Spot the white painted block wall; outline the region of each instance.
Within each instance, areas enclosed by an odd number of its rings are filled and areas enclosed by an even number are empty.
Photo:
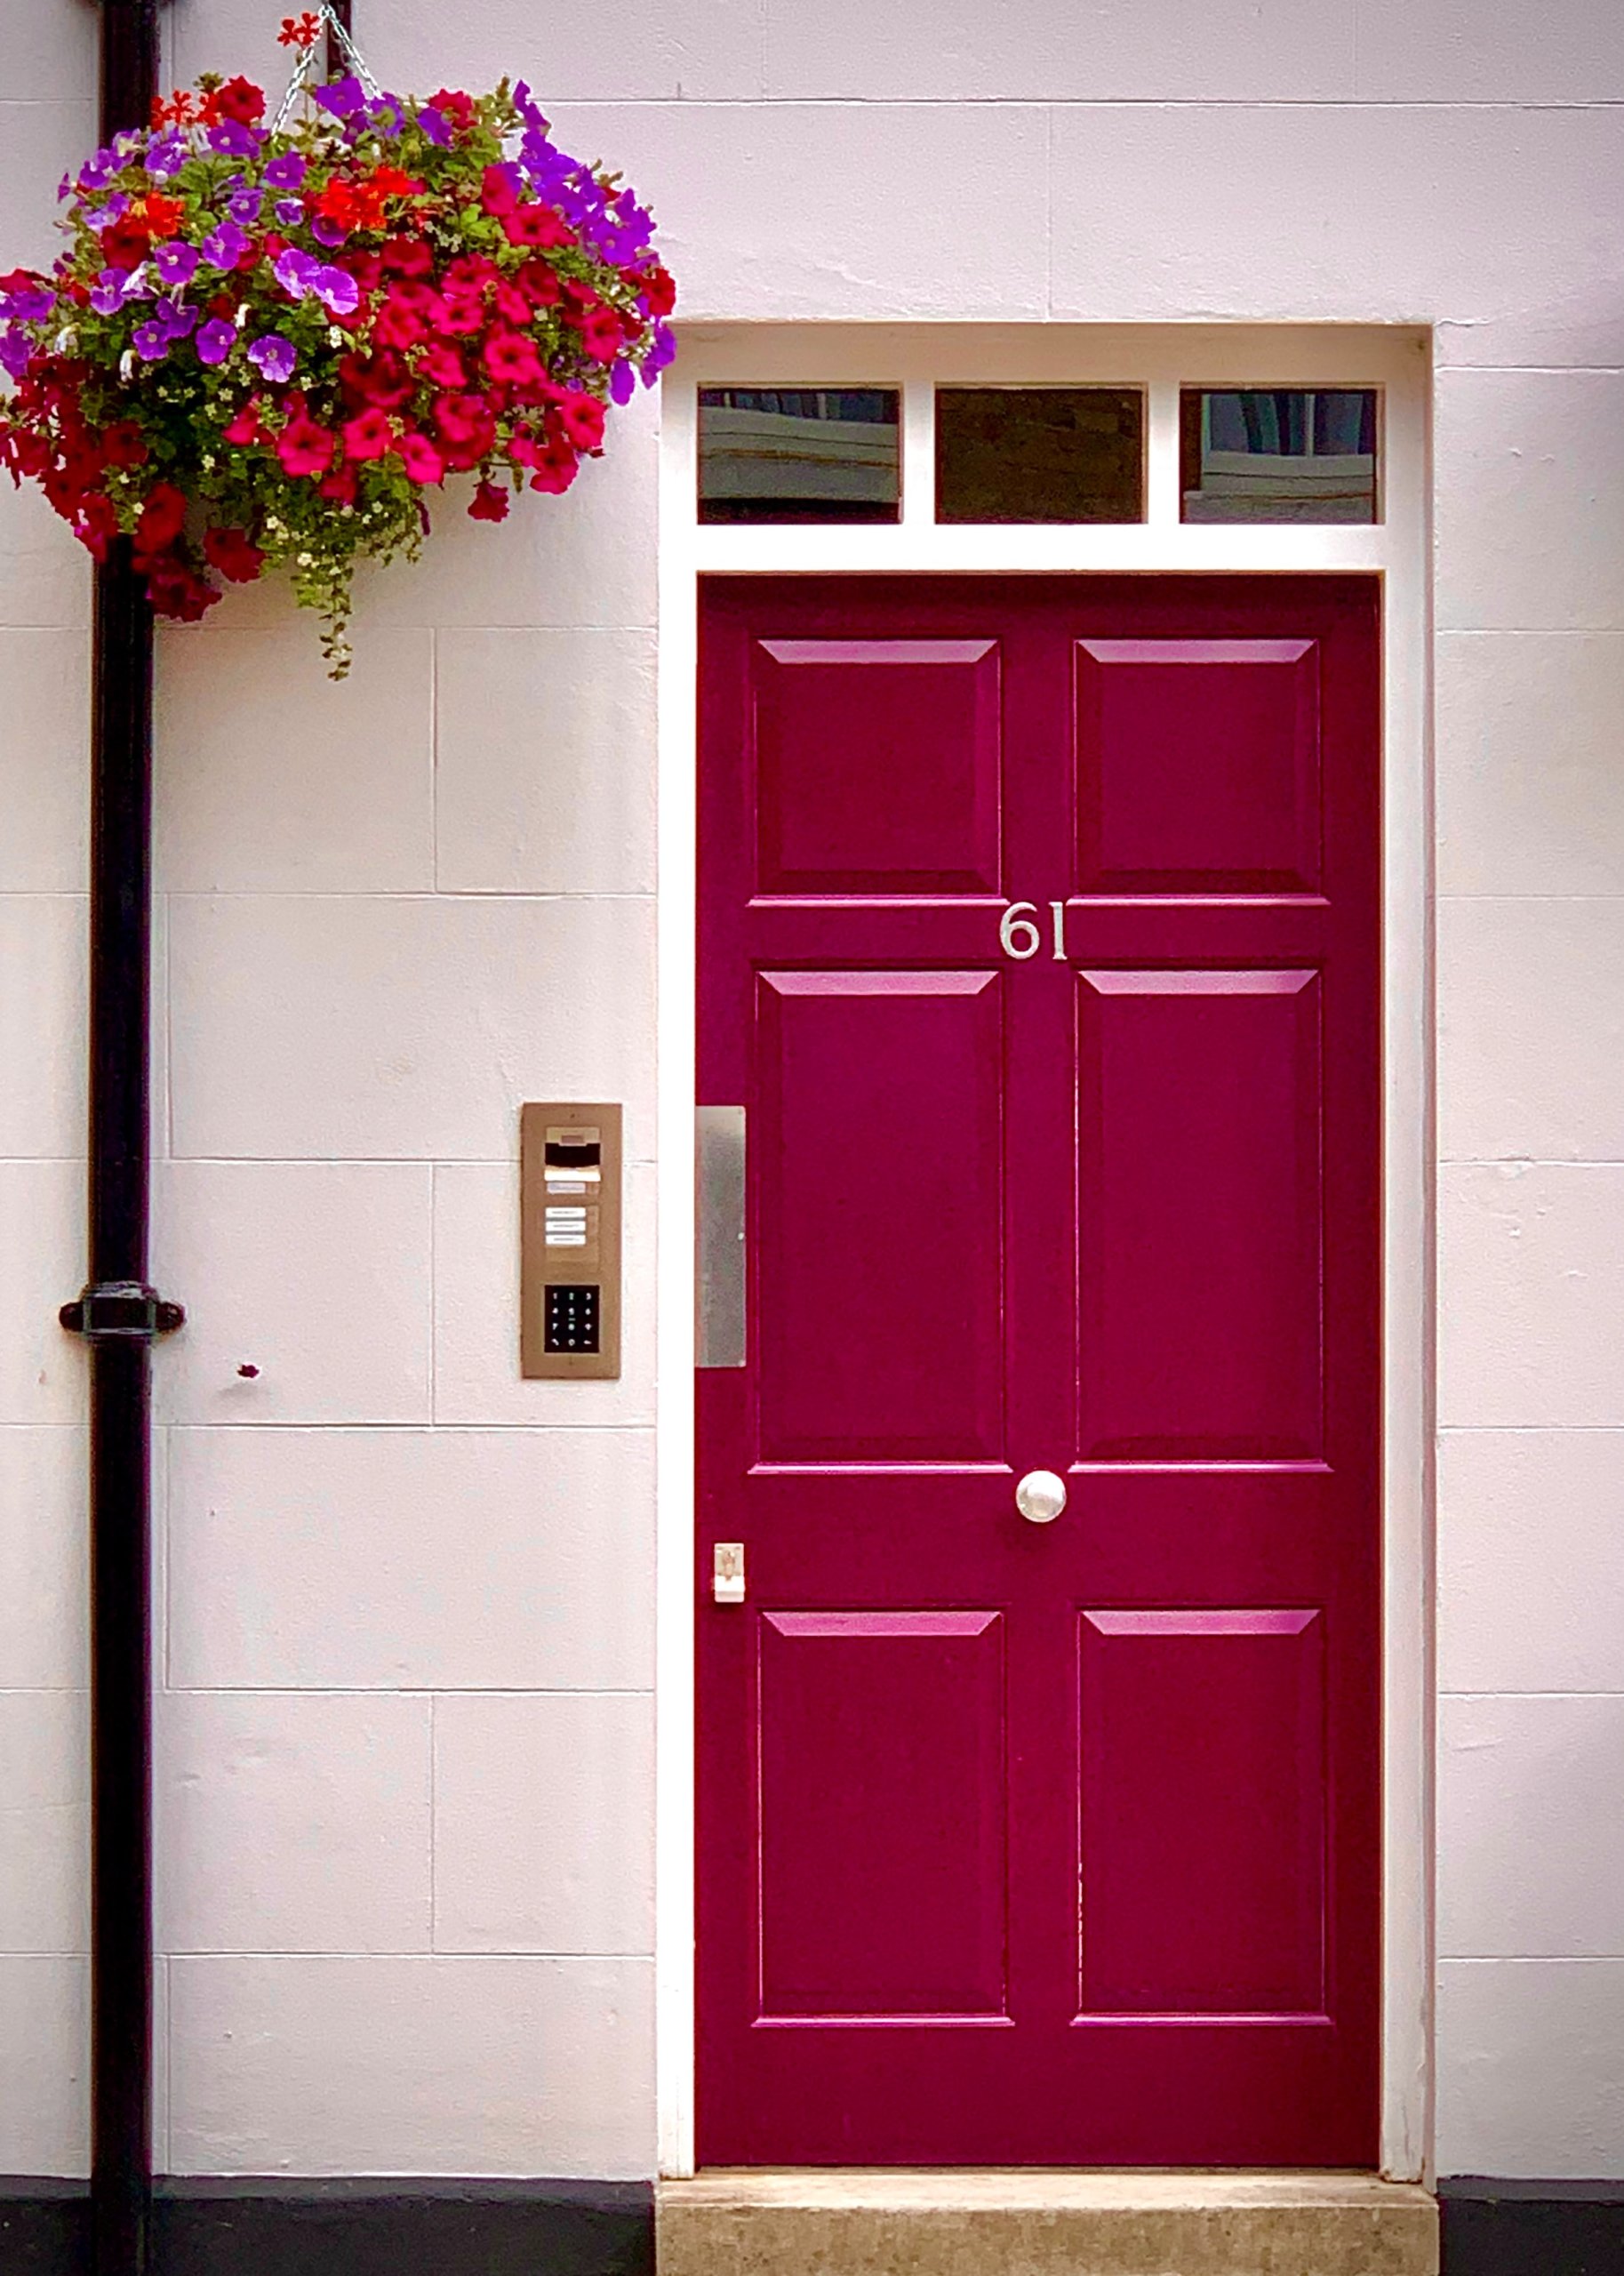
[[[652,2168],[653,726],[656,405],[643,399],[567,501],[538,501],[497,532],[447,517],[422,567],[368,582],[348,685],[324,683],[309,626],[252,592],[160,645],[157,1275],[192,1318],[160,1360],[160,2160],[175,2171],[638,2174]],[[1439,2169],[1624,2175],[1624,13],[1610,0],[915,0],[884,12],[849,0],[647,0],[635,12],[356,0],[361,40],[385,80],[427,88],[529,75],[572,146],[609,154],[656,203],[691,317],[1406,322],[1434,325],[1439,1000]],[[80,1277],[87,581],[80,554],[42,506],[0,495],[0,2171],[79,2173],[86,2160],[82,1366],[53,1317]],[[628,1366],[619,1385],[523,1385],[514,1358],[516,1105],[572,1091],[629,1102]],[[73,0],[0,13],[0,252],[44,257],[55,180],[92,140],[94,11]],[[172,0],[168,69],[279,72],[278,0]]]

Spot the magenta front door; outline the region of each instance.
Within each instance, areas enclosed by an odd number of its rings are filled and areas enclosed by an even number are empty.
[[[1377,2149],[1380,1605],[1379,598],[1374,581],[1350,578],[892,579],[712,581],[702,629],[699,1098],[748,1110],[748,1360],[699,1374],[699,2151],[703,2164],[1373,2165]],[[713,1601],[716,1543],[744,1544],[745,1601]],[[1066,1506],[1044,1516],[1036,1471],[1058,1475]]]

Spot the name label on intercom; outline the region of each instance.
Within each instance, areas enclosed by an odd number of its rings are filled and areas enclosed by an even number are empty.
[[[607,1379],[620,1374],[622,1160],[620,1104],[554,1102],[525,1103],[521,1117],[521,1369],[526,1379]]]

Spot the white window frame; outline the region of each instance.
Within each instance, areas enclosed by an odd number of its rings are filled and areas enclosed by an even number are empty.
[[[656,1921],[655,1953],[658,2169],[673,2179],[695,2170],[694,1756],[693,1110],[695,1102],[697,580],[705,573],[1374,572],[1382,579],[1384,720],[1384,1841],[1380,2173],[1403,2181],[1431,2179],[1434,1679],[1432,1643],[1434,1209],[1433,1209],[1432,798],[1430,751],[1429,335],[1400,328],[1046,325],[706,325],[683,328],[680,358],[662,389],[660,564]],[[939,525],[934,521],[933,390],[936,385],[1087,384],[1143,388],[1147,405],[1147,519],[1136,525]],[[702,386],[895,386],[902,389],[902,516],[891,525],[700,525],[697,520],[697,389]],[[1384,519],[1375,525],[1182,524],[1180,519],[1180,388],[1372,386],[1381,390],[1380,493]]]

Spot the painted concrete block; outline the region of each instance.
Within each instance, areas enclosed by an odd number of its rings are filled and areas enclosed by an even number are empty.
[[[1533,14],[1516,0],[1430,0],[1421,8],[1400,0],[1361,0],[1358,20],[1357,92],[1362,100],[1438,102],[1597,103],[1624,99],[1624,20],[1610,0],[1561,0],[1545,15]]]
[[[11,2174],[87,2176],[90,2159],[88,1963],[79,1956],[0,1954],[0,2168]]]
[[[1438,890],[1444,894],[1573,894],[1624,893],[1624,634],[1454,634],[1437,639],[1435,659]]]
[[[76,1689],[88,1682],[88,1569],[85,1433],[80,1425],[23,1426],[0,1425],[0,1663],[7,1683],[28,1689]]]
[[[435,799],[438,886],[454,892],[521,894],[623,894],[652,892],[655,872],[654,637],[643,632],[458,629],[436,635]]]
[[[1624,1160],[1624,1090],[1617,1073],[1624,1060],[1624,899],[1612,898],[1444,900],[1437,909],[1439,1149],[1443,1160]]]
[[[282,623],[265,631],[178,629],[159,645],[155,726],[157,874],[160,886],[181,892],[412,892],[433,885],[432,637],[419,631],[378,628],[357,648],[349,677],[336,684],[325,676],[313,616],[293,616],[281,595]],[[233,689],[233,703],[221,707],[221,685]]]
[[[154,1268],[161,1285],[188,1306],[187,1327],[161,1348],[154,1372],[160,1419],[182,1422],[405,1422],[427,1420],[429,1405],[431,1177],[427,1166],[386,1163],[248,1163],[188,1161],[159,1165],[155,1179]]]
[[[68,1160],[0,1161],[0,1254],[6,1261],[0,1277],[0,1422],[72,1423],[83,1415],[86,1369],[84,1348],[59,1325],[60,1304],[77,1294],[85,1276],[84,1165]]]
[[[87,1950],[89,1931],[89,1719],[86,1695],[79,1691],[0,1689],[0,1953],[73,1954]]]
[[[1047,115],[1039,106],[869,102],[558,106],[554,127],[567,147],[604,148],[654,208],[685,319],[846,317],[898,321],[916,317],[1039,317],[1046,298],[1044,182]]]
[[[633,1164],[625,1170],[622,1270],[622,1374],[616,1381],[525,1381],[519,1373],[519,1183],[516,1165],[442,1165],[435,1168],[435,1418],[441,1424],[641,1424],[653,1422],[655,1351],[655,1175],[652,1166]]]
[[[89,556],[32,485],[14,491],[8,481],[0,489],[0,626],[29,631],[72,629],[83,635],[90,623],[91,568]],[[81,637],[79,653],[84,661],[84,685],[88,702],[88,651]]]
[[[368,58],[387,85],[430,91],[443,84],[476,90],[493,86],[501,76],[527,79],[549,116],[559,103],[607,99],[644,100],[749,98],[762,92],[762,11],[756,0],[673,0],[628,18],[540,15],[523,0],[493,0],[469,20],[416,1],[393,8],[365,33]],[[579,145],[579,156],[618,159],[612,149],[594,141]]]
[[[68,0],[44,0],[30,11],[8,11],[0,20],[0,85],[7,108],[29,102],[85,99],[94,92],[97,77],[96,20]]]
[[[994,14],[962,0],[932,10],[927,38],[916,15],[845,4],[815,14],[766,0],[767,92],[771,97],[878,100],[1329,100],[1351,98],[1355,85],[1355,26],[1349,13],[1315,9],[1311,0],[1268,0],[1260,7],[1236,0],[1164,0],[1155,8],[1103,0],[1060,9],[1051,0],[1019,0]]]
[[[1445,1696],[1440,1703],[1438,1743],[1439,1951],[1448,1958],[1607,1958],[1624,1954],[1624,1821],[1616,1807],[1619,1764],[1624,1758],[1624,1695],[1606,1696]]]
[[[1624,372],[1452,372],[1438,375],[1435,429],[1437,622],[1440,629],[1605,630],[1624,628],[1624,558],[1612,536],[1624,510]]]
[[[157,1943],[165,1951],[410,1952],[430,1945],[430,1703],[421,1696],[278,1692],[170,1692],[159,1700],[156,1775]],[[179,1620],[207,1620],[207,1606],[188,1604]]]
[[[624,2177],[650,2173],[653,2161],[652,1965],[637,1959],[319,1957],[182,1958],[172,1962],[172,2160],[180,2173],[381,2173]]]
[[[1555,2179],[1624,2177],[1624,1959],[1590,1960],[1444,1959],[1438,1969],[1439,2093],[1436,2158],[1441,2173]]]
[[[1438,1410],[1443,1425],[1598,1425],[1624,1421],[1624,1391],[1614,1358],[1624,1327],[1624,1166],[1446,1165],[1439,1173]]]
[[[359,647],[372,625],[649,627],[655,617],[657,395],[640,389],[633,403],[613,414],[603,458],[587,462],[569,493],[561,498],[527,492],[500,525],[472,522],[465,511],[472,478],[452,480],[432,510],[434,526],[420,563],[366,568],[357,576],[355,637]],[[618,137],[606,126],[600,141],[640,191],[649,189]],[[590,110],[581,126],[589,150],[601,147]]]
[[[1536,314],[1588,324],[1608,306],[1598,280],[1610,273],[1606,217],[1624,160],[1624,122],[1612,111],[1211,103],[1059,106],[1052,114],[1051,313],[1089,320],[1427,322],[1444,314],[1490,342],[1498,325],[1525,326]]]
[[[653,1552],[652,1447],[650,1434],[597,1430],[483,1432],[281,1430],[172,1432],[169,1547],[173,1607],[168,1679],[175,1687],[306,1689],[636,1689],[652,1684]]]
[[[0,214],[6,216],[6,266],[48,267],[59,250],[57,188],[62,174],[77,169],[95,146],[94,76],[92,73],[78,88],[50,99],[12,100],[15,86],[8,72],[0,83],[5,99],[0,106]],[[48,49],[76,36],[52,21],[47,38],[46,72],[60,77],[66,58],[48,60]]]
[[[549,1695],[451,1696],[435,1701],[435,1949],[444,1952],[649,1953],[653,1948],[653,1700],[648,1694]]]
[[[90,645],[82,629],[0,625],[0,718],[6,723],[0,747],[0,892],[83,893],[87,882]],[[12,508],[8,484],[0,529],[11,519]],[[0,549],[0,589],[4,584],[5,554]]]
[[[652,1144],[652,909],[632,900],[245,895],[174,897],[171,911],[173,1147],[180,1157],[512,1159],[516,1154],[520,1103],[535,1097],[619,1098],[628,1102],[627,1150],[647,1154]]]
[[[1461,1692],[1624,1692],[1624,1628],[1617,1611],[1624,1598],[1624,1430],[1449,1431],[1441,1433],[1438,1458],[1438,1675],[1444,1690]]]
[[[63,1158],[82,1154],[85,1142],[86,902],[82,894],[0,893],[0,1158]]]

